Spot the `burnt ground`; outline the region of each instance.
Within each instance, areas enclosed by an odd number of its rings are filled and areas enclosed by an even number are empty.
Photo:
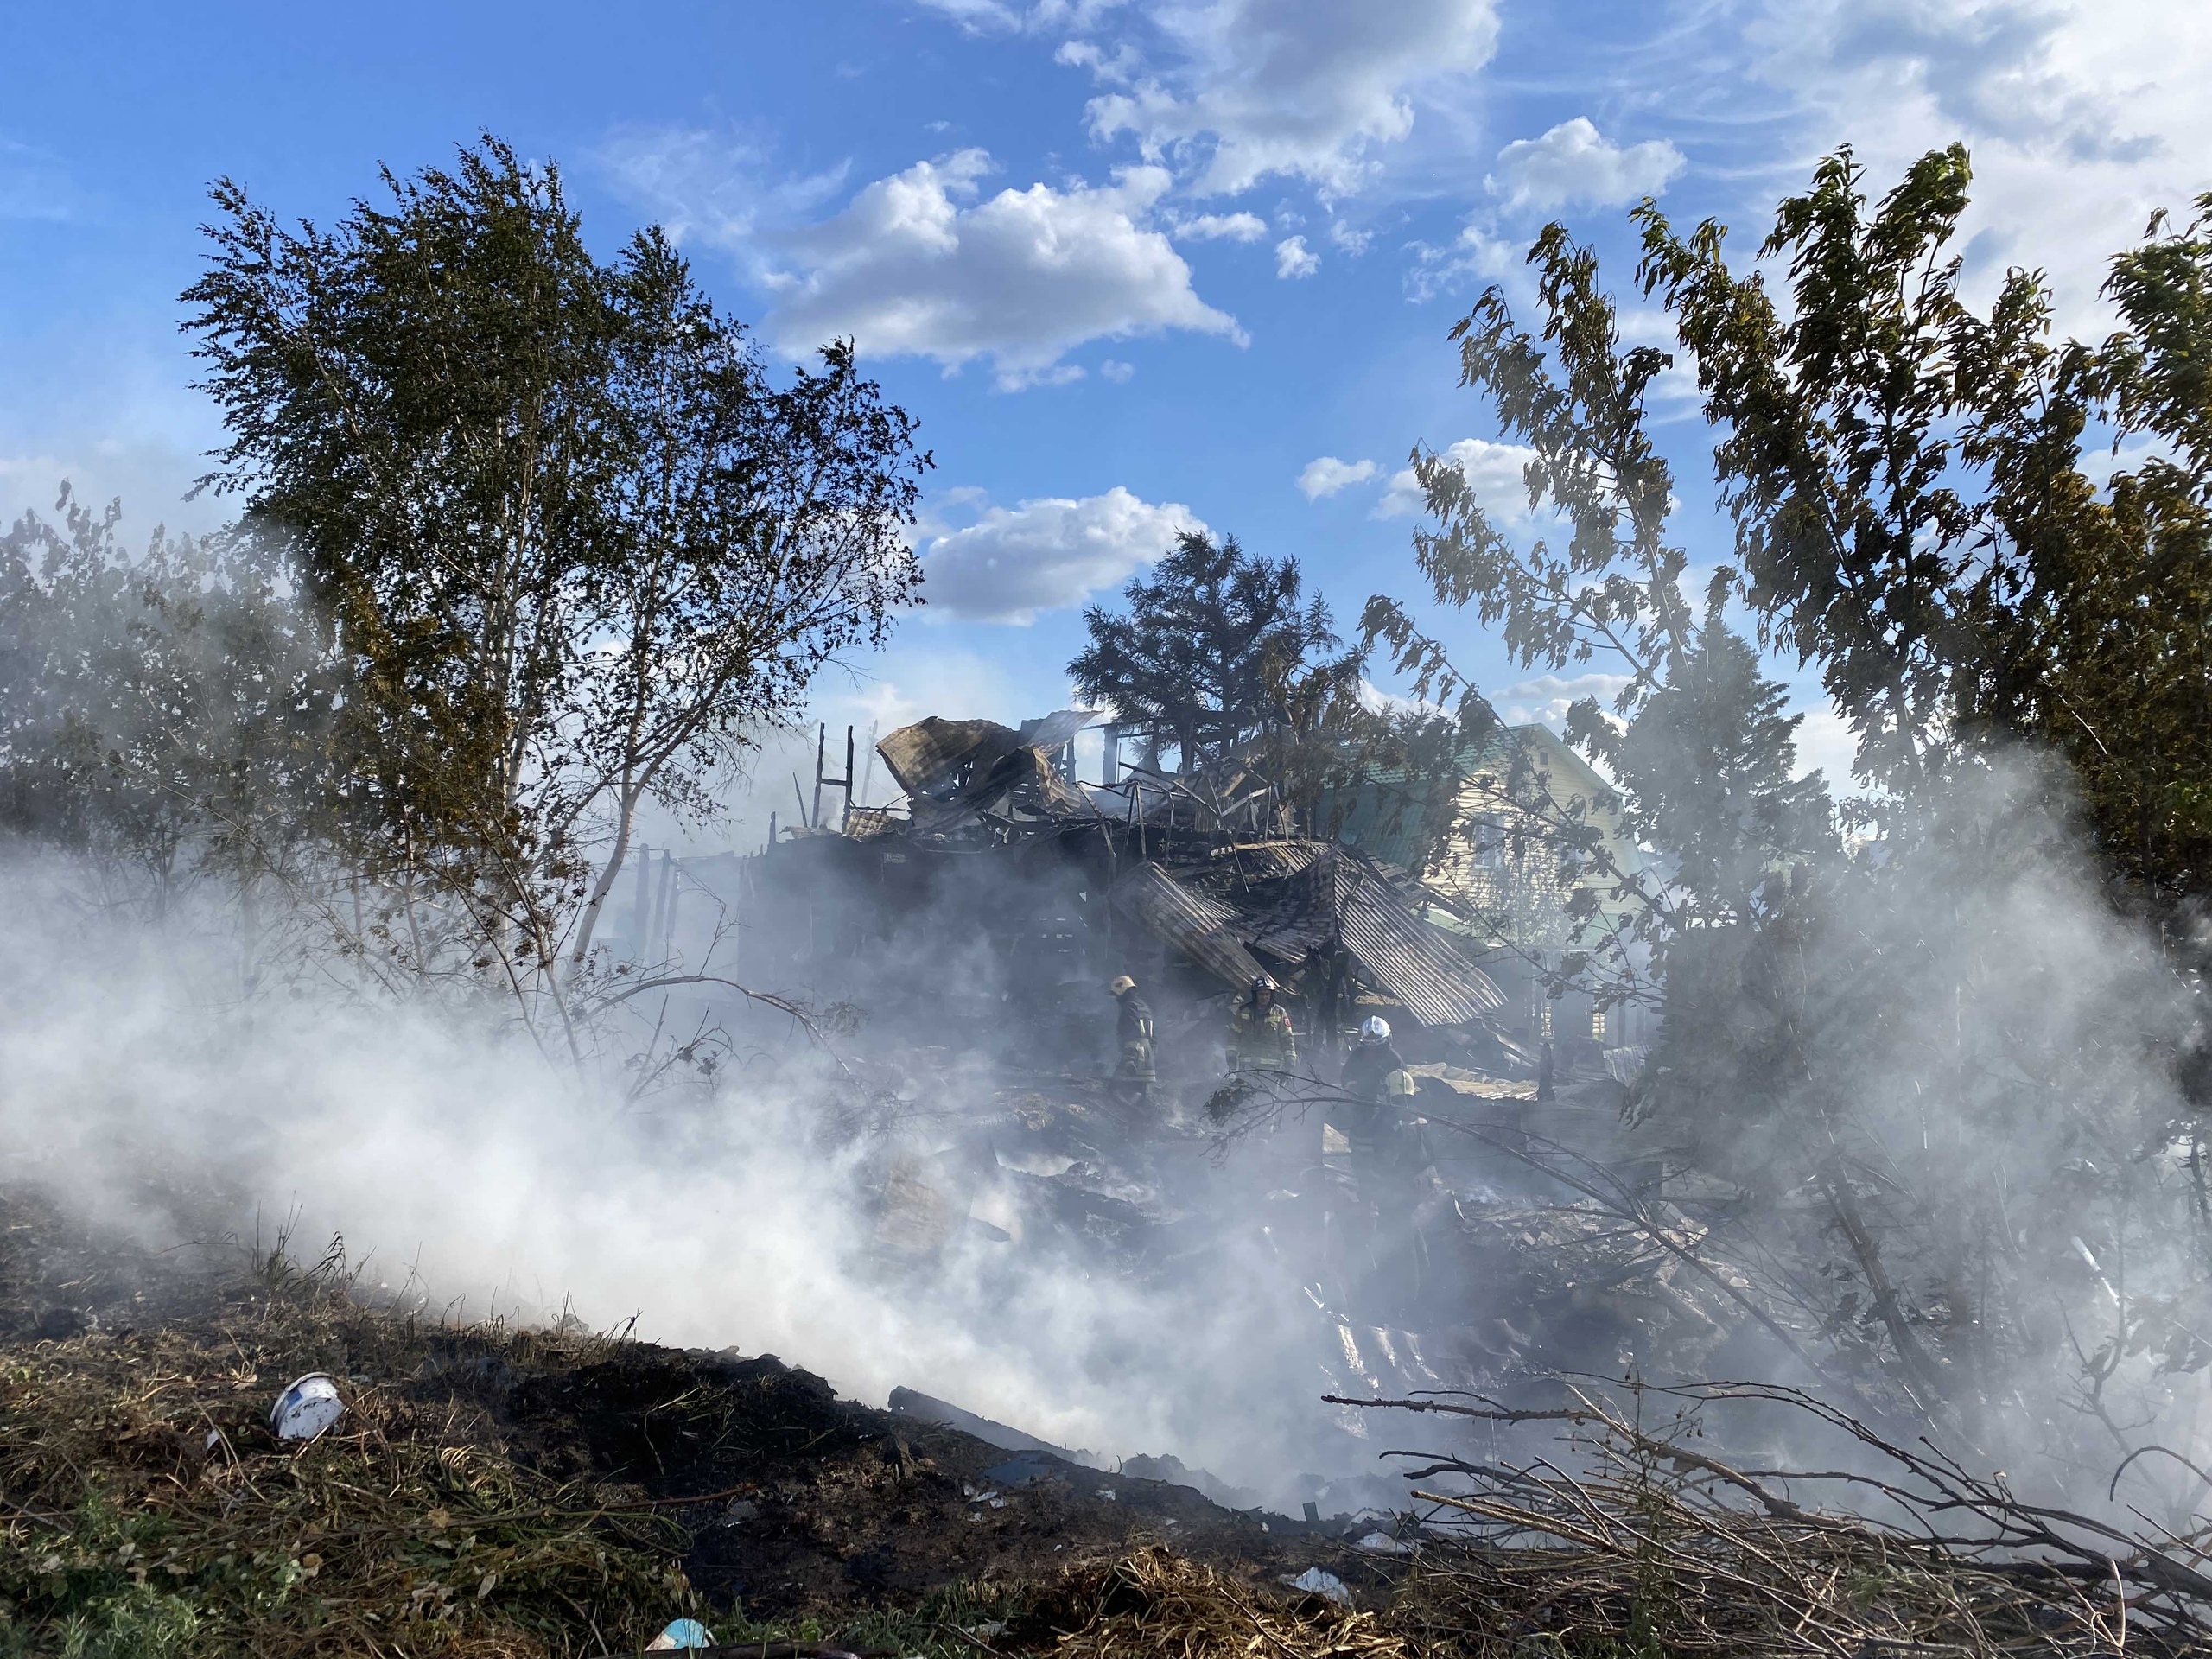
[[[671,1556],[710,1613],[741,1606],[747,1619],[842,1625],[868,1608],[916,1607],[949,1586],[1045,1585],[1080,1562],[1118,1559],[1154,1544],[1279,1598],[1281,1580],[1318,1563],[1369,1599],[1386,1592],[1389,1561],[1352,1550],[1331,1527],[1224,1510],[1190,1487],[1086,1469],[1036,1453],[1014,1453],[949,1427],[841,1401],[823,1380],[772,1357],[665,1348],[576,1331],[456,1325],[359,1300],[335,1255],[314,1268],[238,1243],[165,1253],[86,1230],[35,1192],[18,1188],[0,1193],[0,1480],[12,1510],[70,1506],[67,1470],[80,1467],[109,1502],[185,1515],[189,1494],[224,1478],[257,1492],[304,1459],[359,1455],[397,1468],[413,1444],[445,1468],[504,1471],[488,1528],[531,1493],[555,1497],[548,1512],[648,1516],[658,1528],[643,1546]],[[315,1370],[342,1379],[349,1411],[323,1443],[302,1454],[274,1440],[264,1423],[270,1403],[292,1378]],[[113,1400],[114,1467],[94,1440],[35,1414],[67,1398]],[[461,1512],[442,1498],[419,1524],[435,1534]],[[342,1522],[334,1510],[306,1522],[305,1546]],[[425,1566],[400,1564],[406,1582],[442,1584]]]

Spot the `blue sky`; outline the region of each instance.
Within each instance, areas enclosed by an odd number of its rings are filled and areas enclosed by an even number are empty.
[[[1927,146],[1966,139],[1980,179],[1967,259],[1980,282],[2017,263],[2049,270],[2069,329],[2096,328],[2099,265],[2159,207],[2212,188],[2212,8],[2136,0],[1723,0],[1674,5],[1531,4],[1497,0],[836,0],[818,5],[10,6],[0,24],[0,510],[48,509],[58,479],[124,501],[132,526],[204,524],[219,507],[179,500],[215,431],[178,335],[176,295],[196,274],[207,182],[229,174],[284,215],[332,219],[386,165],[412,171],[486,128],[564,168],[592,237],[608,250],[647,219],[669,224],[720,298],[780,352],[849,334],[938,457],[922,537],[932,601],[885,653],[822,687],[826,717],[890,725],[925,712],[1014,717],[1059,704],[1085,599],[1110,592],[1191,523],[1298,558],[1348,622],[1372,591],[1412,592],[1407,500],[1393,482],[1416,441],[1459,452],[1503,491],[1516,473],[1478,398],[1457,388],[1446,331],[1486,282],[1523,294],[1517,255],[1546,218],[1564,217],[1627,276],[1624,206],[1650,191],[1678,220],[1719,214],[1751,245],[1769,206],[1831,144],[1850,140],[1883,180]],[[1677,385],[1659,398],[1694,558],[1719,557],[1700,423]],[[1455,618],[1442,626],[1508,713],[1541,717],[1586,685],[1543,683]],[[1815,708],[1805,747],[1833,767],[1844,751]]]

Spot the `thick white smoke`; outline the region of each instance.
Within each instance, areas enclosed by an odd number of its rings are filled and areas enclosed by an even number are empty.
[[[303,1241],[340,1231],[372,1283],[420,1282],[435,1306],[581,1319],[671,1344],[772,1351],[870,1402],[904,1383],[1105,1458],[1166,1451],[1285,1502],[1300,1472],[1351,1473],[1361,1456],[1319,1402],[1329,1332],[1254,1226],[1265,1169],[1230,1161],[1199,1198],[1243,1215],[1163,1278],[1138,1279],[972,1239],[928,1278],[888,1273],[872,1253],[861,1141],[824,1132],[850,1087],[828,1070],[734,1067],[708,1100],[640,1112],[496,1029],[499,1010],[362,1002],[310,975],[241,997],[234,944],[216,931],[144,928],[70,903],[50,863],[22,862],[0,896],[0,1130],[11,1179],[28,1174],[104,1222],[157,1233],[142,1178],[221,1187],[238,1228],[297,1209]],[[1960,1404],[1940,1429],[1971,1465],[2010,1467],[2019,1486],[2094,1502],[2127,1449],[2156,1440],[2204,1465],[2202,1405],[2212,1342],[2190,1340],[2202,1289],[2202,1183],[2172,1064],[2189,1028],[2186,984],[2094,887],[2087,857],[2028,773],[1992,772],[1948,806],[1957,818],[1921,868],[1834,887],[1824,950],[1853,952],[1852,972],[1783,963],[1815,996],[1796,1010],[1806,1079],[1795,1096],[1723,1104],[1738,1116],[1651,1126],[1704,1135],[1713,1161],[1809,1178],[1719,1224],[1704,1248],[1758,1274],[1761,1294],[1801,1297],[1795,1321],[1824,1372],[1787,1374],[1836,1398],[1837,1377],[1883,1385],[1885,1332],[1820,1183],[1823,1169],[1846,1167],[1924,1359]],[[2192,1500],[2158,1460],[2138,1461],[2120,1497],[2185,1517]],[[1808,1153],[1807,1136],[1833,1137],[1840,1164]],[[1469,1324],[1496,1309],[1467,1286]]]
[[[887,1272],[874,1256],[857,1153],[822,1133],[840,1084],[759,1086],[733,1072],[708,1104],[644,1114],[545,1061],[525,1039],[487,1036],[448,1011],[359,1003],[305,982],[241,1002],[221,942],[86,919],[37,870],[19,867],[0,902],[0,1128],[13,1178],[35,1179],[96,1220],[167,1243],[179,1223],[148,1211],[145,1179],[223,1192],[231,1224],[243,1230],[292,1215],[296,1249],[340,1231],[370,1285],[419,1282],[435,1308],[546,1319],[562,1312],[667,1344],[773,1352],[874,1404],[904,1383],[1105,1458],[1167,1451],[1281,1497],[1325,1431],[1313,1338],[1326,1333],[1287,1280],[1230,1246],[1160,1286],[1013,1255],[980,1237],[956,1244],[945,1272],[921,1280]]]

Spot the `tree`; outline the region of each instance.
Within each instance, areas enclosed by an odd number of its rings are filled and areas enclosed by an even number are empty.
[[[1095,605],[1084,612],[1090,642],[1068,666],[1079,695],[1111,706],[1122,721],[1143,723],[1176,747],[1181,770],[1192,772],[1225,759],[1254,740],[1319,720],[1331,690],[1357,677],[1355,658],[1317,664],[1313,658],[1338,646],[1329,608],[1319,594],[1302,603],[1302,578],[1296,560],[1247,554],[1232,536],[1217,543],[1204,532],[1187,531],[1157,564],[1150,579],[1135,578],[1122,590],[1128,613],[1117,615]]]
[[[385,179],[388,205],[359,202],[334,230],[286,229],[231,181],[218,183],[210,269],[187,294],[196,349],[230,435],[205,486],[245,496],[245,524],[291,550],[312,599],[329,613],[346,691],[335,737],[346,782],[345,855],[390,896],[395,940],[415,971],[483,969],[569,1018],[553,965],[564,944],[580,964],[645,799],[694,813],[710,809],[709,772],[798,704],[815,671],[841,649],[878,642],[919,576],[904,539],[928,456],[915,453],[912,424],[836,345],[787,385],[773,385],[739,324],[716,312],[664,238],[647,231],[604,264],[590,255],[556,168],[528,166],[488,136],[447,169]],[[457,903],[467,925],[441,930],[433,912]]]
[[[1981,1437],[2030,1376],[2123,1448],[2139,1442],[2109,1401],[2132,1363],[2130,1407],[2149,1422],[2173,1400],[2164,1373],[2194,1367],[2202,1283],[2186,1262],[2191,1199],[2169,1173],[2198,1131],[2174,1106],[2172,1062],[2194,1041],[2188,986],[2074,905],[2075,810],[2124,888],[2166,912],[2202,885],[2196,814],[2205,770],[2205,382],[2198,365],[2212,288],[2212,212],[2116,259],[2110,289],[2125,326],[2101,347],[2049,341],[2049,298],[2033,273],[2012,272],[1986,308],[1968,305],[1947,246],[1967,200],[1967,158],[1957,149],[1927,156],[1877,202],[1847,151],[1824,161],[1807,193],[1783,200],[1760,254],[1788,264],[1788,304],[1726,265],[1717,223],[1681,239],[1647,201],[1640,283],[1668,304],[1702,391],[1736,553],[1694,607],[1668,527],[1676,486],[1647,435],[1644,396],[1672,353],[1622,347],[1594,257],[1554,225],[1531,248],[1543,325],[1526,332],[1493,289],[1457,328],[1462,374],[1528,449],[1527,504],[1562,534],[1524,543],[1501,532],[1457,466],[1416,453],[1433,520],[1414,547],[1435,598],[1497,625],[1518,664],[1551,669],[1605,658],[1625,672],[1611,709],[1578,705],[1569,732],[1613,777],[1656,870],[1611,873],[1610,911],[1586,901],[1572,970],[1601,996],[1636,994],[1643,964],[1656,972],[1665,1023],[1635,1109],[1665,1115],[1699,1163],[1758,1194],[1812,1198],[1821,1225],[1791,1234],[1790,1207],[1750,1208],[1783,1295],[1805,1307],[1846,1367],[1882,1375],[1922,1412]],[[1728,616],[1746,614],[1759,642],[1811,667],[1858,735],[1856,772],[1874,791],[1852,810],[1877,839],[1855,852],[1837,842],[1817,779],[1793,779],[1792,721]],[[1471,683],[1398,601],[1378,595],[1363,626],[1421,686],[1472,696]],[[2149,441],[2151,459],[2098,484],[2081,461],[2087,433]],[[2082,1260],[2127,1260],[2133,1286],[2068,1306]],[[2113,1332],[2098,1346],[2082,1331],[2110,1302]],[[1562,856],[1587,858],[1563,823]]]
[[[2124,326],[2101,346],[2050,342],[2050,298],[2037,272],[2012,270],[1985,314],[1959,297],[1960,257],[1944,255],[1969,199],[1968,156],[1955,146],[1926,156],[1877,204],[1847,149],[1822,163],[1806,194],[1784,200],[1759,255],[1789,260],[1790,306],[1777,308],[1758,273],[1734,274],[1724,261],[1725,228],[1710,220],[1681,238],[1649,202],[1636,213],[1644,232],[1641,282],[1674,312],[1720,441],[1714,457],[1751,605],[1769,642],[1821,667],[1822,683],[1858,734],[1859,772],[1901,803],[1958,755],[2026,738],[2062,753],[2114,877],[2138,897],[2167,912],[2202,893],[2212,876],[2212,385],[2202,371],[2202,332],[2212,321],[2212,196],[2190,226],[2116,257],[2107,289]],[[2147,441],[2150,458],[2097,484],[2082,465],[2084,436],[2099,428],[2113,444]]]
[[[119,544],[119,505],[96,512],[77,501],[64,484],[54,524],[29,513],[0,538],[0,821],[20,836],[86,857],[108,898],[159,917],[201,881],[216,877],[248,896],[269,879],[286,880],[296,855],[314,835],[327,783],[324,744],[333,693],[321,629],[289,582],[282,560],[255,537],[226,531],[197,540],[156,532],[137,555]]]

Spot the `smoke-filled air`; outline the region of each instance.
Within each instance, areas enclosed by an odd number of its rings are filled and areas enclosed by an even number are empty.
[[[1963,143],[1879,162],[1837,146],[1725,226],[1662,211],[1681,156],[1616,149],[1627,223],[1528,225],[1422,338],[1474,440],[1421,439],[1366,523],[1385,550],[1346,567],[1305,559],[1232,479],[1173,509],[1100,495],[985,508],[931,481],[982,464],[933,425],[966,355],[894,344],[934,306],[994,306],[978,219],[1048,210],[1052,188],[977,203],[976,150],[865,188],[842,218],[772,234],[766,205],[634,229],[543,157],[484,136],[413,170],[364,161],[340,208],[220,178],[175,315],[213,433],[182,532],[54,475],[0,550],[0,1654],[572,1656],[742,1647],[768,1659],[918,1656],[2184,1654],[2212,1642],[2212,1224],[2203,884],[2212,868],[2212,196],[2176,200],[2101,265],[2094,326],[2037,271],[1965,257],[1977,179]],[[1201,105],[1154,80],[1090,106],[1100,143],[1154,114],[1144,162],[1081,194],[1159,261],[1272,233],[1255,213],[1175,219]],[[928,295],[846,327],[840,285],[888,278],[840,236],[935,200]],[[955,647],[957,624],[1051,648],[1039,692],[947,667],[935,707],[855,690]],[[1217,141],[1206,191],[1299,176],[1341,206],[1402,130],[1370,123],[1336,173]],[[994,399],[1073,397],[1060,342],[998,346]],[[779,267],[749,322],[703,260],[741,227]],[[1061,27],[1052,9],[950,8],[976,41]],[[1185,283],[1186,307],[1095,332],[1231,334]],[[1314,504],[1381,474],[1326,455],[1298,478]],[[1278,282],[1313,277],[1323,234],[1277,245]],[[1456,34],[1421,47],[1457,74],[1489,54]],[[1507,214],[1550,188],[1517,157]]]

